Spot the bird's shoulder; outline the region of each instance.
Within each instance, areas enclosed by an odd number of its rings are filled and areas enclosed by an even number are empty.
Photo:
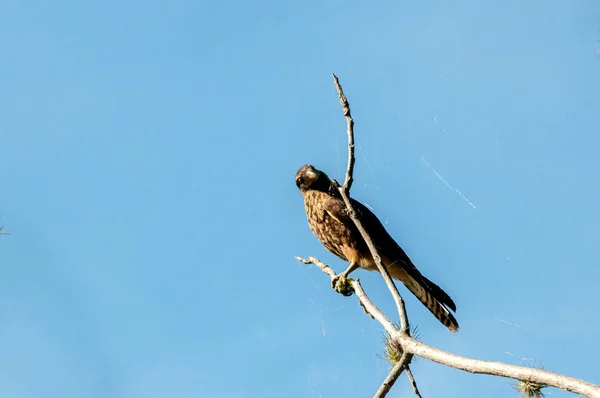
[[[367,206],[352,198],[350,198],[351,203],[356,213],[356,215],[368,233],[373,234],[372,238],[378,240],[391,238],[383,225],[377,216]],[[345,223],[353,223],[345,203],[341,197],[331,197],[326,201],[325,210],[333,216],[339,221]]]
[[[344,201],[341,196],[334,193],[314,190],[306,193],[305,199],[307,207],[313,207],[312,212],[319,210],[327,213],[330,217],[339,222],[348,225],[352,225],[350,214]],[[385,229],[375,214],[367,207],[357,200],[350,198],[351,204],[355,211],[357,216],[368,230],[373,230],[378,232]]]
[[[334,195],[328,195],[326,199],[323,202],[323,207],[325,211],[340,222],[346,222],[351,220],[350,213],[344,201],[340,196]],[[350,198],[352,206],[358,218],[362,220],[366,218],[367,219],[376,218],[376,216],[364,205],[358,201],[352,198]]]

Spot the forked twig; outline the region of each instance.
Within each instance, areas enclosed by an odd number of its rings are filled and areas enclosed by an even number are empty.
[[[409,329],[409,324],[404,302],[386,267],[382,263],[381,258],[371,238],[362,225],[351,202],[349,197],[350,189],[353,179],[353,170],[355,161],[354,148],[354,132],[353,127],[354,123],[351,116],[349,104],[338,78],[335,74],[333,74],[334,82],[339,96],[342,109],[346,118],[348,127],[347,131],[348,137],[348,164],[344,186],[340,186],[338,182],[334,179],[332,181],[333,186],[338,189],[346,205],[350,217],[356,226],[367,245],[376,264],[379,271],[392,295],[398,310],[400,320],[401,330],[408,335]]]
[[[409,353],[404,352],[400,359],[394,366],[374,396],[374,398],[380,398],[385,397],[403,371],[407,368],[410,355]]]
[[[338,78],[333,72],[332,75],[338,95],[347,124],[348,146],[348,161],[344,184],[346,192],[349,192],[353,182],[353,173],[355,161],[354,150],[354,133],[353,129],[354,123],[351,113],[349,103],[344,93]]]
[[[414,393],[417,398],[422,398],[419,391],[415,380],[411,370],[409,366],[407,366],[406,370],[407,376],[412,386],[413,390]]]

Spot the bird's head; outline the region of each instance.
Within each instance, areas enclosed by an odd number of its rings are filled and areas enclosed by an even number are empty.
[[[327,175],[323,172],[315,168],[311,164],[306,164],[299,169],[296,174],[296,184],[300,191],[304,192],[308,190],[317,190],[326,192],[330,189],[331,181]]]

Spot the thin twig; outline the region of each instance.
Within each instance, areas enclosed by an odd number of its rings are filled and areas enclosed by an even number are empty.
[[[355,160],[354,151],[354,133],[353,129],[354,123],[351,113],[349,103],[344,93],[338,78],[335,74],[332,73],[335,85],[340,101],[347,124],[348,146],[348,161],[344,184],[344,189],[348,194],[353,182],[353,173]]]
[[[334,82],[347,123],[348,145],[348,164],[346,172],[346,179],[342,188],[334,178],[332,181],[333,186],[338,189],[345,203],[350,216],[366,243],[370,251],[374,261],[386,284],[392,295],[397,307],[400,319],[401,331],[408,335],[409,331],[409,324],[404,302],[386,267],[382,263],[381,258],[370,237],[362,225],[350,200],[349,195],[350,187],[353,180],[353,172],[355,160],[354,151],[354,141],[353,120],[351,116],[349,103],[345,95],[336,75],[332,74]]]
[[[411,370],[409,366],[407,366],[406,369],[407,376],[413,388],[414,393],[417,398],[422,398],[419,391],[415,380]]]
[[[362,225],[350,200],[349,194],[353,179],[353,171],[355,162],[354,147],[354,133],[353,128],[354,122],[352,118],[349,103],[345,95],[336,75],[332,74],[336,88],[347,124],[348,146],[348,162],[345,180],[343,187],[340,187],[336,180],[332,180],[332,184],[338,189],[346,205],[350,217],[361,234],[367,245],[374,261],[386,284],[392,295],[397,307],[400,320],[401,332],[409,337],[409,325],[405,305],[403,300],[387,269],[383,264],[380,256],[371,238]],[[374,398],[381,398],[385,397],[403,370],[410,360],[411,355],[405,352],[385,380],[376,394]],[[360,282],[357,280],[350,285],[356,285],[360,287]],[[366,306],[362,305],[366,312],[369,312]]]
[[[398,330],[394,325],[371,301],[363,290],[359,280],[350,280],[350,285],[355,292],[366,313],[383,325],[386,330],[390,335]],[[337,275],[331,267],[312,256],[305,259],[296,255],[296,260],[305,264],[313,264],[320,268],[323,272],[333,278]]]
[[[363,307],[368,314],[382,325],[391,338],[396,335],[398,331],[397,327],[393,324],[381,310],[376,306],[373,303],[368,297],[362,286],[358,280],[355,280],[350,283],[356,295],[362,304]]]
[[[383,398],[387,395],[391,388],[394,384],[403,371],[407,368],[410,356],[409,353],[404,352],[402,356],[398,362],[394,366],[374,396],[374,398]]]
[[[409,329],[409,324],[404,301],[403,300],[387,269],[383,264],[380,256],[371,238],[366,231],[357,215],[347,194],[346,193],[336,180],[332,180],[332,184],[338,189],[344,201],[349,212],[350,217],[361,234],[370,251],[374,261],[386,284],[392,295],[398,310],[400,321],[401,331],[408,335]]]
[[[305,264],[313,264],[319,267],[322,271],[328,275],[333,279],[336,275],[335,271],[330,267],[326,264],[313,257],[312,256],[307,259],[301,258],[303,257],[296,256],[295,258],[296,260]]]
[[[385,397],[399,376],[406,367],[409,372],[408,363],[412,355],[406,352],[404,352],[400,359],[392,369],[382,384],[374,397],[377,398],[381,398]],[[350,283],[357,293],[357,296],[361,305],[364,303],[370,303],[369,309],[363,305],[365,312],[373,318],[376,316],[370,311],[376,311],[377,318],[381,323],[385,322],[390,327],[396,330],[391,321],[380,311],[373,305],[364,292],[359,280],[354,280]],[[296,256],[296,260],[305,264],[314,264],[333,279],[336,275],[334,270],[326,264],[313,257],[306,259]],[[416,389],[416,385],[413,378],[413,389]],[[412,378],[412,374],[410,374],[409,379]],[[358,292],[356,289],[358,286]]]

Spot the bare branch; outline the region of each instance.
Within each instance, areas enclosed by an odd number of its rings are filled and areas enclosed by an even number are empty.
[[[523,380],[543,384],[593,398],[600,398],[600,387],[585,381],[540,369],[525,367],[490,361],[479,360],[461,356],[432,347],[418,341],[399,330],[395,326],[367,296],[358,280],[352,280],[350,283],[362,305],[368,313],[383,326],[387,333],[401,345],[405,352],[446,366],[476,374],[484,374],[503,377],[518,380]],[[335,274],[332,269],[325,264],[311,257],[311,261],[300,259],[298,261],[312,263],[318,266],[327,274],[331,276],[329,270]]]
[[[381,258],[371,238],[364,228],[353,207],[348,195],[346,193],[339,185],[336,180],[332,180],[333,185],[338,189],[349,211],[349,215],[364,239],[379,270],[386,284],[392,295],[397,307],[399,315],[401,328],[402,332],[408,335],[409,329],[409,324],[404,302],[386,267],[382,263]]]
[[[347,132],[349,145],[348,146],[348,161],[346,174],[344,184],[344,188],[347,193],[349,193],[353,180],[353,173],[355,160],[354,151],[354,129],[353,131],[354,122],[351,113],[349,103],[344,93],[338,78],[334,73],[332,75],[334,82],[340,101],[347,124]]]
[[[410,360],[411,355],[405,352],[400,359],[394,366],[374,396],[374,398],[382,398],[386,396],[398,378],[404,370],[408,367],[408,363]]]
[[[350,283],[365,310],[369,315],[380,323],[384,328],[391,338],[393,338],[398,330],[394,324],[379,310],[368,297],[362,287],[359,280],[355,280]]]
[[[540,369],[512,365],[498,362],[479,360],[456,355],[442,350],[437,349],[417,341],[397,331],[389,337],[397,339],[404,349],[406,351],[418,356],[446,366],[476,374],[484,374],[497,376],[519,380],[530,381],[547,385],[571,392],[590,397],[596,398],[600,398],[600,386],[595,385],[581,380]]]
[[[406,371],[408,378],[413,388],[414,393],[417,398],[422,398],[419,391],[415,380],[411,370],[409,366],[407,366]]]
[[[377,319],[385,327],[388,332],[397,331],[394,325],[370,300],[362,288],[359,280],[352,280],[350,283],[358,298],[361,305],[367,314],[373,319]],[[412,355],[405,351],[400,359],[394,366],[374,397],[385,397],[401,373],[406,367],[410,379],[416,394],[418,395],[418,391],[410,370],[408,364]],[[305,264],[313,264],[320,268],[324,273],[328,275],[333,279],[336,275],[335,271],[327,265],[314,257],[310,257],[306,259],[296,256],[296,260]]]
[[[366,313],[383,325],[388,334],[391,336],[398,330],[391,321],[377,308],[367,296],[358,279],[350,281],[350,285],[355,292]],[[295,256],[296,260],[305,264],[313,264],[320,268],[323,272],[332,278],[336,276],[335,272],[331,267],[312,256],[307,259],[297,256]]]
[[[345,182],[342,188],[334,178],[331,183],[338,189],[347,207],[350,216],[366,243],[376,264],[379,271],[392,295],[398,310],[400,320],[401,330],[408,335],[409,331],[409,324],[404,302],[386,267],[382,263],[381,258],[370,237],[366,232],[356,214],[349,197],[349,192],[353,179],[353,170],[355,161],[354,154],[354,142],[353,121],[350,111],[349,103],[345,95],[336,75],[332,74],[339,97],[342,108],[347,121],[348,129],[348,163]]]
[[[307,259],[301,258],[303,257],[296,256],[295,258],[296,260],[305,264],[313,264],[319,267],[322,271],[328,275],[333,279],[336,275],[335,271],[330,267],[326,264],[313,257],[312,256]]]

